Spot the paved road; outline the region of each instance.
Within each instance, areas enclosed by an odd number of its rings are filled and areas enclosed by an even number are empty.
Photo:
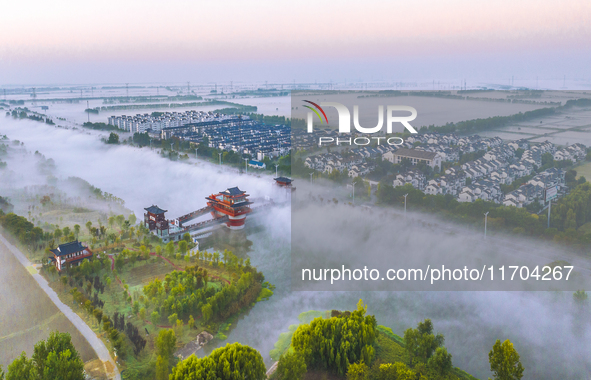
[[[1,234],[0,239],[19,261],[32,275],[41,288],[49,297],[59,309],[72,323],[76,327],[89,343],[96,353],[99,359],[104,363],[109,362],[112,370],[110,373],[105,365],[105,369],[110,379],[121,380],[120,374],[116,365],[111,357],[107,348],[104,344],[86,323],[68,306],[61,301],[55,291],[50,287],[48,283],[36,270],[32,270],[32,264],[23,253],[5,239]]]

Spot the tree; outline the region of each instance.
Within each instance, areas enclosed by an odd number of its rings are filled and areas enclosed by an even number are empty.
[[[442,334],[433,335],[433,325],[430,319],[425,319],[424,322],[419,322],[416,329],[409,328],[404,333],[404,337],[405,347],[411,358],[411,363],[421,362],[426,363],[439,346],[443,346],[444,338]]]
[[[202,312],[203,321],[207,323],[211,318],[212,318],[213,314],[212,306],[208,303],[208,304],[203,305],[201,310]]]
[[[183,235],[182,239],[188,243],[191,242],[191,237],[189,233],[188,232]]]
[[[54,232],[54,236],[57,242],[59,243],[60,241],[60,239],[62,235],[62,230],[58,229],[57,228]]]
[[[175,313],[172,314],[168,316],[168,320],[171,326],[174,326],[176,322],[177,318],[178,320],[178,315]]]
[[[172,357],[176,343],[176,335],[172,329],[161,329],[159,333],[155,343],[157,354],[168,360]]]
[[[84,380],[84,364],[72,343],[69,333],[61,333],[57,332],[51,332],[47,341],[41,340],[35,345],[33,355],[31,359],[27,358],[24,352],[8,366],[7,380],[51,380],[55,379],[66,380]]]
[[[180,253],[184,256],[187,251],[188,245],[186,241],[185,240],[181,240],[178,245]]]
[[[191,329],[195,327],[195,321],[192,315],[190,315],[188,322],[189,329],[190,327]]]
[[[376,338],[376,329],[377,323],[375,317],[371,315],[366,315],[366,308],[361,300],[354,312],[341,312],[334,310],[330,319],[316,318],[309,324],[300,325],[292,336],[292,346],[295,351],[303,355],[309,368],[318,368],[327,369],[342,376],[346,373],[350,364],[360,362],[371,363],[375,353],[373,346]]]
[[[100,323],[102,319],[103,313],[100,309],[96,308],[93,313],[94,316],[97,320],[97,322],[100,328]]]
[[[350,364],[347,370],[347,380],[369,380],[369,369],[365,363],[361,362],[358,363]]]
[[[156,380],[168,380],[169,365],[168,361],[160,355],[158,355],[156,363]]]
[[[120,272],[123,267],[125,263],[124,254],[120,253],[122,254],[117,255],[114,262],[115,267],[119,273]]]
[[[578,290],[574,293],[573,294],[573,300],[578,304],[584,304],[587,302],[588,298],[588,294],[583,290]]]
[[[381,364],[379,368],[378,380],[389,380],[393,379],[400,380],[415,380],[416,376],[415,372],[407,367],[405,363],[399,362],[394,363]]]
[[[489,358],[490,368],[493,373],[493,378],[500,380],[518,380],[522,378],[524,369],[520,361],[520,358],[512,343],[508,339],[502,343],[499,339],[496,341],[492,349],[489,353]]]
[[[157,325],[159,323],[160,319],[160,315],[157,311],[153,311],[150,318],[153,325]]]
[[[35,380],[39,378],[34,365],[33,361],[28,359],[25,352],[22,352],[20,356],[11,363],[7,368],[6,380]]]
[[[428,361],[428,367],[440,378],[446,378],[452,369],[452,355],[448,353],[445,347],[438,347],[432,357]]]
[[[81,225],[75,224],[74,227],[74,231],[76,238],[77,239],[78,239],[81,227],[79,226]]]
[[[262,357],[259,352],[252,348],[238,343],[234,343],[216,349],[207,357],[200,359],[193,355],[186,359],[180,362],[173,368],[169,378],[171,380],[193,380],[202,379],[207,380],[211,379],[220,380],[262,380],[266,379],[266,369]]]
[[[129,215],[128,219],[131,226],[135,225],[137,221],[137,218],[135,214],[133,213]]]
[[[175,249],[174,244],[171,240],[170,242],[166,244],[165,249],[165,251],[168,257],[172,257],[174,253]]]
[[[113,132],[111,132],[107,141],[107,144],[119,144],[119,135]]]
[[[140,319],[143,321],[145,320],[146,314],[146,310],[145,308],[141,308],[139,312]]]
[[[301,380],[307,371],[307,367],[303,356],[296,352],[292,353],[282,354],[278,362],[277,371],[279,380]]]
[[[115,216],[115,223],[120,227],[118,228],[123,228],[123,225],[125,221],[125,219],[124,215],[119,215]]]

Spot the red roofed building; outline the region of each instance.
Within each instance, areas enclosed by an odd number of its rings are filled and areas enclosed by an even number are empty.
[[[233,187],[214,195],[207,197],[207,205],[214,209],[211,213],[214,218],[221,218],[227,216],[229,221],[225,224],[231,229],[240,229],[244,228],[246,215],[252,211],[250,205],[254,202],[250,202],[247,197],[250,195],[241,190],[237,187]]]

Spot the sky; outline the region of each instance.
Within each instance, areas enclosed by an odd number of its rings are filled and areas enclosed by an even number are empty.
[[[588,0],[558,1],[529,0],[515,1],[450,0],[444,1],[300,1],[284,2],[268,1],[198,1],[110,0],[90,2],[24,0],[4,3],[0,15],[0,84],[184,81],[202,82],[230,80],[311,81],[348,81],[473,78],[494,80],[510,77],[567,77],[589,80],[588,68],[591,61],[591,4]]]

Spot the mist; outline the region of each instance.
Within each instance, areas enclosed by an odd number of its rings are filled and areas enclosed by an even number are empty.
[[[588,323],[589,315],[577,311],[570,292],[369,292],[291,291],[291,210],[285,207],[256,218],[265,226],[264,230],[247,236],[252,242],[251,261],[276,288],[275,293],[268,301],[258,303],[234,325],[223,344],[237,341],[252,346],[261,352],[266,361],[270,363],[269,353],[280,334],[296,321],[299,313],[309,310],[352,309],[361,297],[369,306],[368,312],[376,315],[379,324],[391,327],[399,335],[425,318],[432,318],[436,331],[445,335],[445,345],[453,356],[453,364],[482,379],[490,376],[488,354],[496,339],[510,339],[514,344],[526,369],[524,379],[576,379],[591,378],[591,334]],[[31,152],[38,150],[47,158],[55,161],[54,175],[59,178],[77,176],[125,201],[125,205],[141,219],[143,208],[155,204],[169,211],[166,217],[171,218],[205,206],[204,196],[236,185],[255,197],[274,195],[271,176],[242,175],[207,163],[174,162],[162,158],[154,151],[126,146],[109,146],[100,141],[101,134],[57,128],[33,121],[6,119],[0,120],[0,134],[24,142],[24,148]],[[457,244],[466,244],[468,231],[439,220],[442,226],[458,231],[444,247],[450,251]],[[295,180],[296,197],[303,198],[311,190],[322,192],[334,190],[323,186],[307,190],[303,180]],[[45,184],[46,177],[21,175],[19,185]],[[8,168],[18,173],[33,170],[29,164],[15,167],[18,157],[12,157]],[[428,227],[400,229],[415,238],[421,238]],[[532,249],[531,241],[511,240],[516,249],[527,251]],[[409,243],[400,242],[400,250],[413,246]]]

